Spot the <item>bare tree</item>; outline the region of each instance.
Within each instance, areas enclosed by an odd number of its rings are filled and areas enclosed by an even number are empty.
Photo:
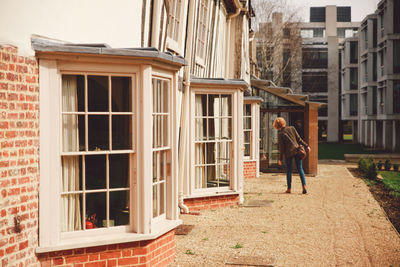
[[[260,70],[262,79],[270,80],[280,86],[291,87],[296,90],[301,90],[301,43],[300,24],[299,9],[288,4],[287,0],[258,0],[252,3],[256,14],[255,21],[255,26],[257,45],[257,60]]]

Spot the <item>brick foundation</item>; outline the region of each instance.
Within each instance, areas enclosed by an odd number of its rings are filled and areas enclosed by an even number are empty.
[[[0,45],[0,180],[0,266],[33,266],[38,264],[35,252],[38,242],[38,209],[39,165],[39,95],[38,72],[38,63],[35,58],[18,56],[17,48],[9,45]]]
[[[243,165],[243,174],[245,179],[252,178],[256,178],[257,176],[257,172],[256,161],[245,161]]]
[[[125,266],[166,266],[174,260],[175,254],[175,243],[174,239],[175,233],[175,229],[165,234],[154,240],[125,243],[85,248],[59,251],[40,254],[38,257],[42,267],[52,266],[75,267]]]
[[[213,209],[231,206],[237,206],[239,203],[239,195],[225,195],[221,196],[203,197],[196,198],[184,199],[184,204],[189,207],[190,212],[191,211],[195,211],[202,210]]]

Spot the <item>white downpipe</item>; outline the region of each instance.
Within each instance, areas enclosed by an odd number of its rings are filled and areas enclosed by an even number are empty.
[[[195,7],[195,1],[190,0],[188,23],[189,26],[187,30],[187,40],[189,40],[186,47],[185,55],[188,65],[184,67],[184,74],[183,83],[184,87],[183,94],[183,100],[181,120],[181,141],[179,157],[179,167],[178,178],[179,184],[178,201],[178,205],[181,210],[185,213],[189,213],[189,209],[184,203],[184,188],[185,178],[189,178],[189,164],[190,164],[188,151],[190,147],[189,125],[190,107],[190,66],[192,58],[193,30],[193,28],[189,25],[194,25]]]
[[[160,0],[154,0],[153,13],[152,29],[151,42],[151,46],[156,48],[159,49],[159,38],[161,11],[161,7]]]

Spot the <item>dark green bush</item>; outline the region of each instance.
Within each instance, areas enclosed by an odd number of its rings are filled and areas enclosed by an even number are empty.
[[[390,170],[392,165],[389,159],[386,159],[384,165],[385,170],[388,171]]]
[[[377,174],[376,165],[373,161],[372,163],[368,165],[367,169],[366,176],[368,179],[375,179],[377,178]]]
[[[377,172],[376,165],[373,160],[372,158],[363,158],[361,157],[358,162],[358,166],[359,170],[365,174],[368,179],[376,179],[377,175]]]
[[[383,164],[383,162],[379,160],[377,164],[377,168],[378,170],[382,170]]]

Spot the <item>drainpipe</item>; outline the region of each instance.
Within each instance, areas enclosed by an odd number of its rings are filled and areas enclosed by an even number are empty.
[[[189,156],[188,151],[190,148],[189,128],[190,126],[189,122],[190,104],[190,72],[192,57],[193,34],[193,30],[195,11],[195,0],[189,0],[189,13],[187,25],[187,31],[185,53],[185,57],[188,63],[188,65],[184,67],[183,88],[183,95],[182,100],[183,100],[181,116],[183,116],[183,119],[181,119],[181,143],[179,156],[179,168],[178,177],[179,181],[178,204],[179,208],[185,213],[189,213],[189,209],[184,203],[184,198],[183,200],[184,192],[184,184],[185,178],[189,177],[189,161],[188,163]]]
[[[153,15],[152,20],[153,18],[152,26],[151,45],[153,47],[160,49],[159,46],[159,37],[160,25],[161,11],[161,7],[160,0],[154,0],[153,3]]]

